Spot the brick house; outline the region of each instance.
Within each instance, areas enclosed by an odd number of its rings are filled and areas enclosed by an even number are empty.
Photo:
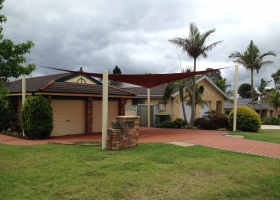
[[[224,100],[228,100],[228,96],[221,90],[206,76],[196,76],[196,82],[198,86],[203,88],[202,100],[206,101],[207,105],[202,108],[198,104],[196,107],[196,111],[195,118],[201,117],[204,113],[208,111],[215,110],[218,112],[224,112],[223,107],[224,109]],[[150,89],[150,104],[159,105],[159,113],[166,113],[170,114],[171,118],[170,120],[174,120],[177,116],[183,118],[183,111],[179,93],[178,91],[174,91],[171,98],[168,102],[164,103],[162,99],[167,84],[163,84]],[[130,105],[147,104],[147,88],[143,87],[127,87],[122,89],[132,92],[137,96],[134,98],[126,98],[126,105]],[[188,100],[187,98],[184,103],[185,103],[186,116],[189,122],[191,113],[191,106],[187,106],[186,103]]]
[[[53,130],[50,136],[57,136],[101,132],[102,128],[102,83],[89,76],[69,73],[62,73],[60,74],[56,74],[44,76],[29,78],[26,79],[26,95],[41,95],[47,98],[53,109]],[[115,87],[109,86],[108,93],[108,127],[111,128],[110,121],[116,119],[116,116],[123,116],[125,113],[125,98],[132,98],[136,95],[132,93]],[[9,98],[16,104],[19,124],[21,123],[21,118],[20,113],[22,106],[22,80],[16,80],[16,81],[5,83],[9,91]]]

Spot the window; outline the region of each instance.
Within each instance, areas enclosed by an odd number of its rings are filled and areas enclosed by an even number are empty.
[[[159,110],[161,111],[165,111],[166,109],[166,103],[162,102],[160,102],[159,105]]]
[[[132,105],[146,104],[145,103],[145,99],[139,99],[135,98],[133,99],[132,100]]]

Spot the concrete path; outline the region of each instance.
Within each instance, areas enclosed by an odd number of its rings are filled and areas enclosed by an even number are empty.
[[[261,129],[280,129],[280,125],[263,125],[262,124]]]
[[[244,153],[276,158],[280,158],[280,144],[250,140],[226,136],[228,133],[224,131],[197,130],[185,129],[169,129],[151,128],[141,127],[139,134],[139,143],[164,142],[180,141],[203,146],[220,149]],[[51,142],[63,142],[86,141],[101,141],[102,137],[101,132],[96,134],[82,135],[69,136],[55,137],[49,139],[43,140],[27,140],[4,135],[0,133],[0,143],[6,144],[17,145],[26,145],[45,144]]]

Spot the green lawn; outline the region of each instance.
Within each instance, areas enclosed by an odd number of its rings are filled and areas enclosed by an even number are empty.
[[[198,146],[188,147],[182,147],[169,144],[155,143],[141,144],[135,148],[114,151],[102,150],[97,146],[84,147],[80,145],[74,146],[69,146],[57,144],[51,144],[28,146],[22,146],[0,145],[0,199],[280,199],[280,159],[275,159],[226,151]]]
[[[243,138],[247,139],[251,139],[253,140],[264,141],[269,142],[280,143],[280,130],[258,130],[260,131],[253,133],[255,132],[240,132],[236,131],[236,132],[231,131],[232,134],[237,135],[241,135],[246,137]]]

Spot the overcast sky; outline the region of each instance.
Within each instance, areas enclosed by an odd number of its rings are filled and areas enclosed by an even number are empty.
[[[195,21],[201,33],[216,28],[216,32],[209,39],[206,44],[210,44],[222,40],[221,44],[208,53],[208,58],[200,58],[197,63],[197,70],[204,70],[209,67],[218,68],[236,65],[227,57],[234,51],[244,52],[252,39],[259,48],[261,53],[265,53],[271,50],[277,53],[278,57],[268,56],[264,59],[274,61],[272,65],[262,68],[259,73],[254,73],[254,87],[260,84],[260,79],[272,80],[271,75],[280,68],[280,26],[279,1],[267,0],[237,0],[233,1],[217,0],[199,0],[195,1],[181,0],[83,0],[47,0],[43,1],[33,0],[6,0],[1,11],[8,19],[7,23],[3,24],[4,39],[11,39],[15,44],[24,43],[29,40],[36,44],[31,50],[31,54],[26,55],[27,63],[33,62],[37,65],[41,65],[78,71],[81,65],[86,72],[102,73],[103,69],[111,71],[117,64],[121,69],[123,74],[164,73],[175,73],[180,72],[180,58],[184,67],[193,67],[193,60],[167,40],[176,37],[187,37],[189,33],[189,24]],[[250,72],[245,70],[243,66],[239,66],[239,85],[243,83],[250,83]],[[61,73],[58,71],[37,67],[31,76],[33,77],[43,75]],[[227,78],[233,89],[234,83],[234,68],[221,70],[223,78]],[[273,81],[269,86],[274,87]]]

